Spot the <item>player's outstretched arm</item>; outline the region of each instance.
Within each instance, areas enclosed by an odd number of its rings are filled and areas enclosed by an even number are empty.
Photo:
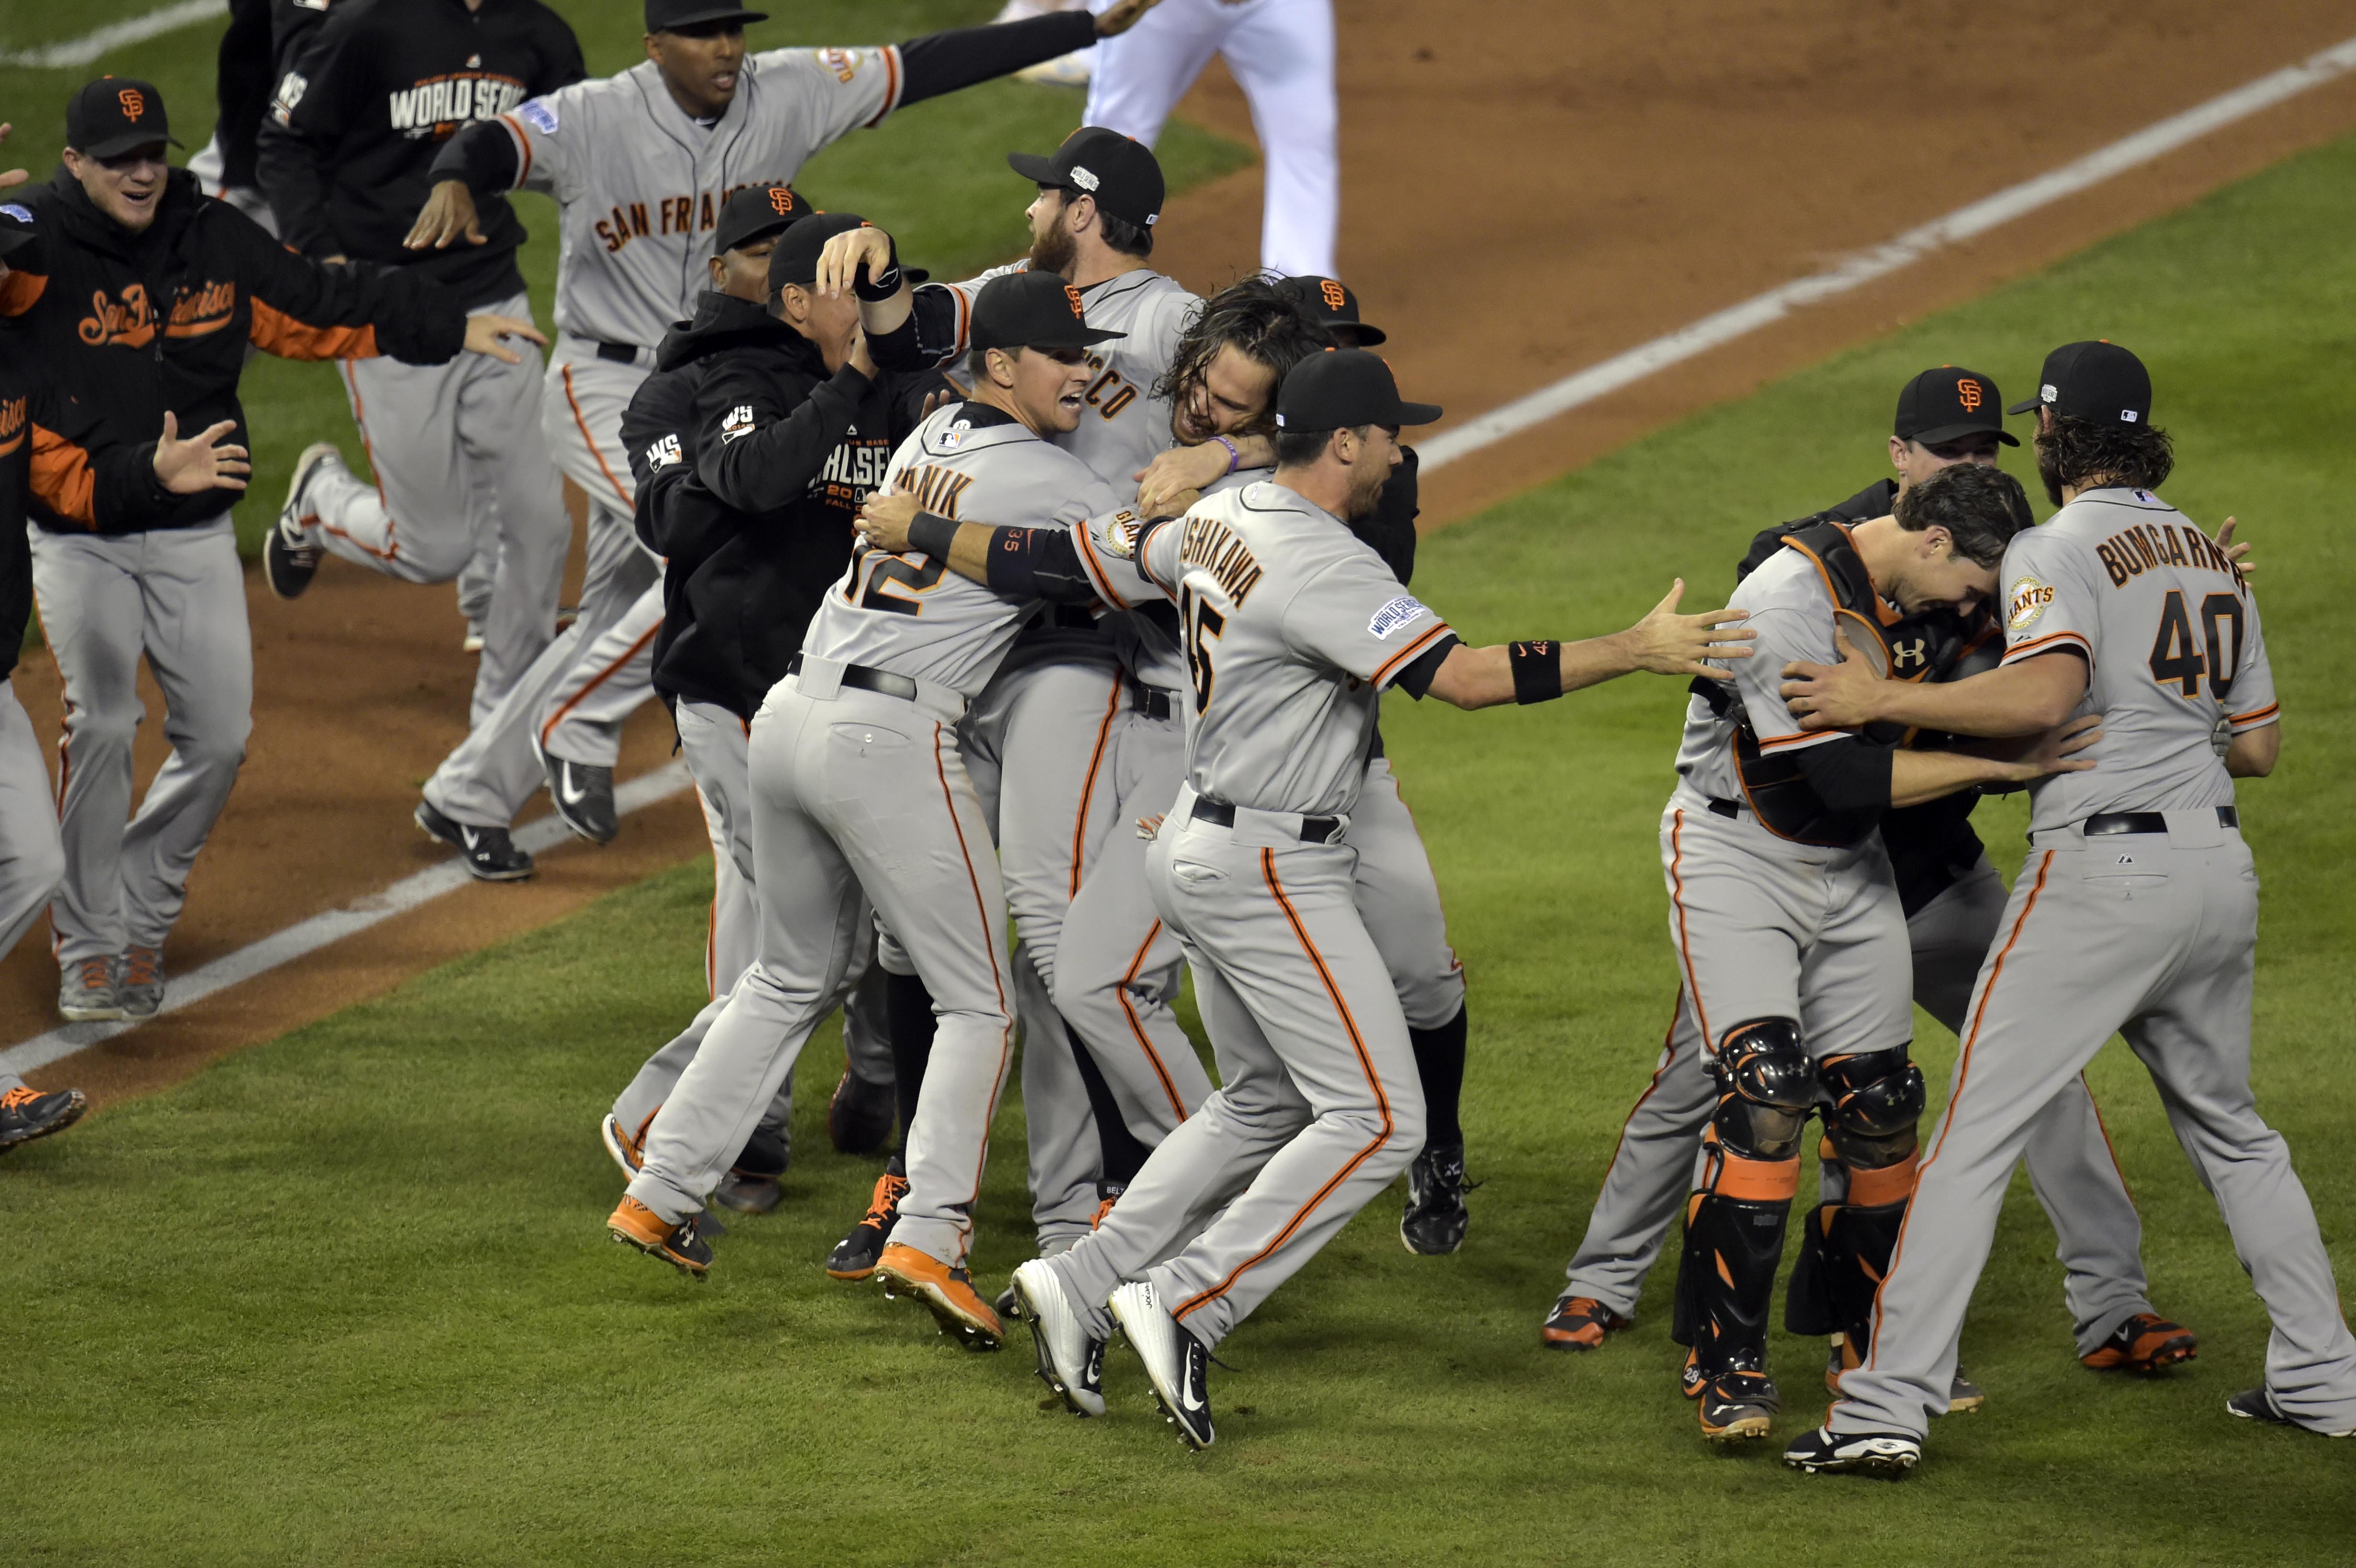
[[[2101,716],[2089,714],[2047,731],[2015,756],[2002,758],[1959,751],[1898,750],[1892,753],[1887,804],[1893,808],[1918,805],[1985,784],[2024,784],[2054,773],[2091,770],[2097,763],[2085,752],[2102,739]]]
[[[1451,649],[1428,687],[1430,694],[1468,710],[1503,703],[1541,701],[1637,671],[1722,680],[1729,677],[1721,661],[1749,657],[1754,633],[1741,627],[1747,613],[1733,607],[1688,615],[1676,613],[1686,587],[1680,578],[1653,611],[1625,632],[1571,643],[1526,642],[1473,648],[1460,645]]]
[[[2087,690],[2087,666],[2072,648],[2061,648],[1957,682],[1912,683],[1882,679],[1843,635],[1836,635],[1842,659],[1837,667],[1796,660],[1784,666],[1782,694],[1804,730],[1857,729],[1875,720],[1985,738],[2036,734],[2055,729],[2069,718]]]
[[[155,448],[152,465],[156,482],[173,495],[192,495],[213,489],[241,491],[247,488],[250,467],[248,449],[226,441],[236,430],[235,421],[222,421],[185,440],[178,438],[176,413],[165,412],[161,436]]]

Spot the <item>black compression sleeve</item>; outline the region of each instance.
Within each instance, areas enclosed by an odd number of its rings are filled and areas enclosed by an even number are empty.
[[[934,33],[899,46],[905,82],[899,104],[903,107],[1091,47],[1096,41],[1093,16],[1083,10],[1054,13],[1020,21]]]
[[[1419,701],[1424,697],[1450,652],[1460,644],[1460,639],[1451,634],[1441,637],[1435,645],[1419,656],[1397,676],[1391,684]]]
[[[1817,796],[1830,810],[1845,812],[1886,808],[1890,804],[1894,748],[1869,743],[1855,737],[1846,736],[1792,752],[1793,760]]]
[[[986,552],[988,587],[1008,598],[1035,598],[1056,603],[1094,604],[1100,601],[1081,562],[1070,532],[1063,528],[1026,528],[994,527]]]
[[[943,563],[948,560],[956,534],[961,525],[953,519],[921,510],[911,521],[908,530],[908,547]]]
[[[1559,655],[1561,644],[1551,640],[1521,641],[1509,645],[1509,665],[1517,703],[1526,705],[1549,700],[1563,696]]]
[[[501,194],[515,187],[519,169],[512,134],[495,120],[469,124],[444,144],[429,169],[429,179],[435,184],[452,178],[464,180],[475,195]]]

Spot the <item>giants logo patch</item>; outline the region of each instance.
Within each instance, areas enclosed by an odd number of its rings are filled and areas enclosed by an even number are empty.
[[[1347,302],[1346,293],[1338,282],[1329,279],[1323,282],[1320,287],[1321,296],[1329,309],[1338,312],[1345,308]]]
[[[852,51],[838,48],[827,48],[814,51],[814,57],[821,67],[830,72],[842,83],[847,85],[852,81],[860,67],[860,60]]]
[[[2009,631],[2016,633],[2024,631],[2036,624],[2054,598],[2054,590],[2033,576],[2026,576],[2016,581],[2008,590],[2007,624]]]
[[[143,117],[146,105],[142,92],[134,88],[123,88],[117,92],[118,101],[127,119],[135,124]]]
[[[1980,383],[1971,377],[1959,378],[1957,385],[1957,392],[1961,407],[1967,411],[1976,411],[1985,402],[1985,392]]]

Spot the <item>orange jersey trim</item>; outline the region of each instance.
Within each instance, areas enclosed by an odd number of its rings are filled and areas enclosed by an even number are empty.
[[[2086,638],[2076,632],[2063,631],[2016,645],[2008,649],[2001,663],[2009,665],[2022,658],[2054,650],[2055,644],[2072,644],[2083,652],[2091,666],[2093,659],[2093,651]]]
[[[1804,731],[1794,735],[1759,740],[1756,744],[1762,752],[1782,748],[1805,745],[1845,737],[1849,731],[1836,729],[1815,731]]]
[[[2258,727],[2266,721],[2279,719],[2279,703],[2275,703],[2249,712],[2229,716],[2229,721],[2235,729]]]
[[[590,431],[573,391],[573,367],[569,363],[562,368],[562,379],[568,404],[585,444],[617,496],[627,509],[635,511],[632,496],[619,483]]]
[[[1398,671],[1439,637],[1450,634],[1451,630],[1445,622],[1440,622],[1378,667],[1367,683],[1380,689]]]
[[[308,360],[372,357],[380,354],[373,324],[363,326],[316,326],[305,324],[257,297],[251,299],[250,341],[262,350],[289,359]]]
[[[982,949],[990,956],[994,986],[1000,1009],[1010,1020],[1001,1037],[1001,1054],[995,1081],[1002,1089],[1013,1030],[1012,1011],[1008,1008],[1000,957],[1002,944],[991,940],[988,907],[974,869],[972,855],[957,812],[942,754],[942,725],[935,723],[936,770],[943,792],[944,803],[963,859],[983,933]],[[988,1145],[986,1130],[996,1111],[998,1091],[994,1090],[983,1120],[985,1135],[974,1171],[968,1202],[980,1195]]]
[[[901,66],[898,47],[887,45],[882,52],[887,71],[887,90],[884,106],[862,128],[875,128],[898,107],[901,90]]]
[[[1113,587],[1109,574],[1094,547],[1090,530],[1085,521],[1073,529],[1078,540],[1080,558],[1099,594],[1110,608],[1126,609],[1133,607]]]
[[[1119,716],[1123,688],[1122,678],[1118,673],[1111,678],[1111,689],[1087,767],[1076,811],[1073,837],[1069,897],[1077,897],[1083,879],[1083,863],[1089,809]]]
[[[1181,1122],[1193,1113],[1179,1094],[1131,1000],[1130,987],[1137,982],[1163,924],[1157,917],[1141,944],[1115,994],[1130,1029],[1152,1070],[1175,1115]]]
[[[496,118],[506,128],[516,144],[519,157],[518,173],[511,189],[521,188],[530,170],[533,156],[529,137],[510,114],[502,113]]]

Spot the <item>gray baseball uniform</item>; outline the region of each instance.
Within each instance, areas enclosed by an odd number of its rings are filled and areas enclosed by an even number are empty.
[[[1004,899],[981,808],[957,745],[957,723],[1006,653],[1029,606],[1005,600],[923,555],[859,549],[807,633],[798,671],[778,684],[754,721],[751,752],[756,884],[764,912],[760,953],[648,1133],[645,1167],[629,1195],[674,1221],[698,1209],[775,1093],[848,968],[865,893],[935,997],[937,1031],[905,1157],[910,1183],[892,1240],[956,1265],[969,1244],[989,1129],[1012,1050]],[[1109,507],[1109,494],[1079,462],[984,404],[958,404],[935,412],[895,453],[886,481],[933,512],[1057,526]]]
[[[1138,1255],[1151,1256],[1163,1239],[1185,1244],[1145,1273],[1176,1317],[1205,1344],[1215,1344],[1408,1165],[1423,1142],[1423,1100],[1397,990],[1358,912],[1355,854],[1346,843],[1382,689],[1451,636],[1439,616],[1406,593],[1382,560],[1339,521],[1283,486],[1263,482],[1202,501],[1183,519],[1151,531],[1141,547],[1142,573],[1176,597],[1191,668],[1186,780],[1149,852],[1149,880],[1159,912],[1186,944],[1223,1079],[1198,1111],[1162,1142],[1100,1230],[1053,1262],[1068,1296],[1105,1330],[1102,1305]]]
[[[632,483],[619,422],[665,332],[692,313],[719,209],[732,192],[757,181],[789,182],[811,155],[852,130],[880,123],[898,103],[902,76],[897,48],[787,48],[747,55],[734,98],[712,125],[703,125],[678,106],[652,60],[532,100],[497,118],[515,142],[518,187],[552,195],[560,205],[560,251],[554,321],[558,331],[540,404],[546,439],[561,470],[589,497],[588,566],[577,620],[546,649],[429,781],[424,795],[436,810],[464,825],[507,827],[545,776],[534,748],[567,698],[594,693],[588,714],[610,731],[651,692],[649,663],[626,636],[618,647],[600,641],[650,601],[659,620],[659,568],[632,532]]]
[[[2094,770],[2055,775],[2032,785],[2031,852],[2006,908],[2004,934],[1981,970],[1946,1109],[1930,1144],[1913,1201],[1876,1302],[1868,1361],[1845,1374],[1828,1423],[1836,1432],[1896,1431],[1918,1435],[1945,1408],[1958,1329],[1990,1247],[2008,1179],[2038,1115],[2118,1030],[2153,1074],[2179,1141],[2228,1221],[2237,1253],[2273,1319],[2265,1384],[2284,1413],[2319,1430],[2356,1427],[2356,1354],[2312,1208],[2279,1136],[2257,1115],[2248,1076],[2258,880],[2233,814],[2233,784],[2211,743],[2221,720],[2239,734],[2279,718],[2258,607],[2238,574],[2196,528],[2148,491],[2105,487],[2083,496],[2008,547],[2002,575],[2008,612],[2007,663],[2072,653],[2087,661],[2090,686],[2078,711],[2104,716]]]
[[[48,906],[63,880],[65,859],[48,771],[39,741],[7,677],[0,674],[0,957],[12,951]]]

